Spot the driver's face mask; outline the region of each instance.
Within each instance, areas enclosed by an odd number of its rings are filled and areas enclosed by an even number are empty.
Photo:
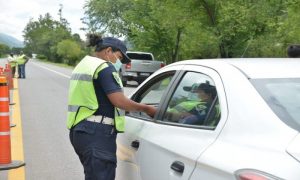
[[[200,100],[198,96],[198,93],[194,92],[189,92],[188,96],[188,100],[199,101]]]

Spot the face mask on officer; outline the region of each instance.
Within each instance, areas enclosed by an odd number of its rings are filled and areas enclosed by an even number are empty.
[[[122,64],[119,58],[114,54],[113,55],[115,56],[116,60],[114,64],[113,64],[117,72],[121,69],[122,65]]]

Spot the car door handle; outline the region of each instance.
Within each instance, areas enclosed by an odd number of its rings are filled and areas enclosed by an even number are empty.
[[[139,144],[140,144],[138,140],[134,140],[136,141],[132,141],[131,146],[134,148],[138,149],[139,148]]]
[[[179,161],[176,161],[172,163],[171,168],[173,170],[179,173],[183,173],[184,171],[184,163],[183,163]]]

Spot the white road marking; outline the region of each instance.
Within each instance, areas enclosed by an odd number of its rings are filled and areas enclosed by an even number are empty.
[[[51,69],[46,67],[33,62],[30,62],[33,64],[40,67],[52,72],[56,73],[57,74],[66,78],[69,78],[70,80],[70,76],[64,74]]]

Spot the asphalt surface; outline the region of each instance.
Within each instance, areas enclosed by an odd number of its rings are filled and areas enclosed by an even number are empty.
[[[18,79],[21,111],[22,127],[23,132],[24,160],[26,164],[25,168],[26,180],[64,180],[69,179],[76,180],[80,180],[84,179],[83,169],[78,158],[71,145],[69,139],[69,132],[66,126],[68,89],[69,85],[69,78],[73,69],[59,67],[33,60],[31,60],[26,65],[26,79]],[[133,82],[133,86],[124,89],[126,95],[130,94],[136,87]],[[0,172],[0,178],[1,180],[5,177],[5,173]]]

